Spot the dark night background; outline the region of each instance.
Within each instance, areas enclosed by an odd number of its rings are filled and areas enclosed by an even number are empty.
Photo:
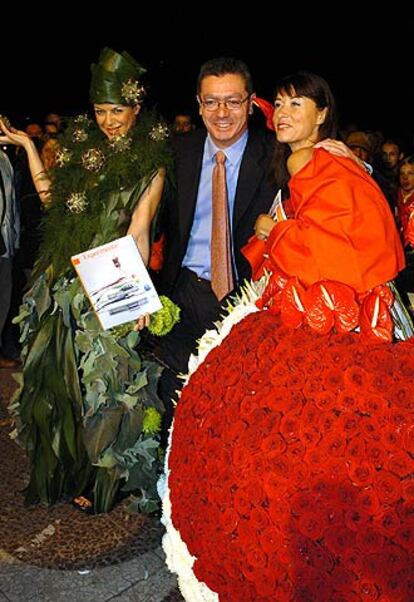
[[[393,14],[374,8],[370,18],[362,19],[354,6],[346,5],[347,14],[320,17],[324,7],[317,5],[306,15],[296,3],[281,12],[276,4],[270,7],[250,5],[249,12],[243,11],[236,2],[198,4],[187,10],[169,6],[168,11],[160,5],[144,12],[138,3],[110,5],[99,4],[90,14],[72,5],[57,5],[46,14],[20,15],[6,25],[2,23],[1,50],[1,85],[0,112],[7,114],[22,125],[25,117],[41,119],[49,111],[67,115],[86,110],[88,105],[89,65],[96,60],[102,47],[107,45],[119,50],[127,50],[147,68],[148,102],[156,105],[169,121],[176,112],[191,112],[196,116],[195,85],[199,66],[204,61],[215,56],[230,55],[244,59],[252,70],[257,94],[272,100],[273,85],[279,77],[298,69],[308,69],[318,72],[329,81],[337,98],[342,125],[352,122],[364,129],[381,129],[386,135],[399,134],[408,145],[413,143],[414,127],[414,34],[414,20],[398,2],[393,4]],[[206,12],[206,20],[190,18],[194,10]],[[338,5],[335,11],[344,11],[344,5]]]

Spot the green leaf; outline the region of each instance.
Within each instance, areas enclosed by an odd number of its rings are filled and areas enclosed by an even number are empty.
[[[139,333],[135,331],[131,331],[128,335],[126,339],[127,345],[132,349],[136,346],[140,338],[140,334]]]
[[[115,446],[116,453],[120,453],[134,446],[142,432],[144,412],[142,406],[137,406],[132,410],[124,413],[119,434]]]
[[[44,274],[42,277],[38,278],[31,290],[31,296],[35,303],[39,321],[51,305],[52,301],[50,295],[48,283]]]
[[[83,439],[91,462],[95,464],[98,460],[103,451],[107,448],[116,440],[123,415],[123,411],[120,406],[115,408],[102,408],[93,416],[86,419],[84,424]]]
[[[90,336],[88,332],[79,330],[76,333],[75,340],[76,344],[81,352],[86,353],[87,353],[92,349],[93,341],[92,337]]]

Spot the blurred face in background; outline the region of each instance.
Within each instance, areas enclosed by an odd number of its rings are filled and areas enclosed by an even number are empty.
[[[403,163],[400,168],[400,185],[402,190],[406,193],[414,191],[414,163]]]
[[[399,161],[403,158],[403,154],[401,153],[399,148],[397,144],[391,143],[384,143],[382,146],[383,159],[385,164],[388,168],[394,169],[397,165]]]
[[[188,132],[192,130],[192,123],[191,116],[189,115],[183,114],[179,114],[175,116],[174,124],[173,128],[175,133],[183,133]]]
[[[26,133],[27,133],[30,138],[42,138],[43,134],[43,132],[42,128],[39,124],[35,123],[29,123],[25,128]]]

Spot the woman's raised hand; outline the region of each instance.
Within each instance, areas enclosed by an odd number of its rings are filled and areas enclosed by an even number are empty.
[[[26,147],[31,140],[27,133],[23,131],[14,128],[6,123],[5,120],[0,118],[0,126],[2,133],[0,136],[0,144],[12,144],[18,146]]]

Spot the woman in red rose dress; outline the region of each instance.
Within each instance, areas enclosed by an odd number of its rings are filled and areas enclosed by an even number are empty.
[[[200,344],[200,357],[189,362],[191,375],[177,405],[167,460],[167,480],[164,484],[164,520],[167,530],[164,542],[169,567],[177,572],[184,597],[190,601],[261,602],[361,602],[374,599],[383,602],[408,602],[414,599],[414,357],[412,340],[393,343],[412,334],[410,322],[389,283],[404,266],[403,250],[388,205],[374,181],[350,159],[330,155],[317,142],[335,136],[334,103],[328,84],[316,75],[302,72],[284,79],[277,89],[273,122],[276,129],[278,178],[289,182],[291,218],[275,223],[268,215],[258,218],[255,237],[245,250],[257,278],[264,277],[252,288],[263,292],[253,305],[254,293],[249,286],[216,332],[206,333]],[[259,258],[254,252],[261,243],[264,252]]]

